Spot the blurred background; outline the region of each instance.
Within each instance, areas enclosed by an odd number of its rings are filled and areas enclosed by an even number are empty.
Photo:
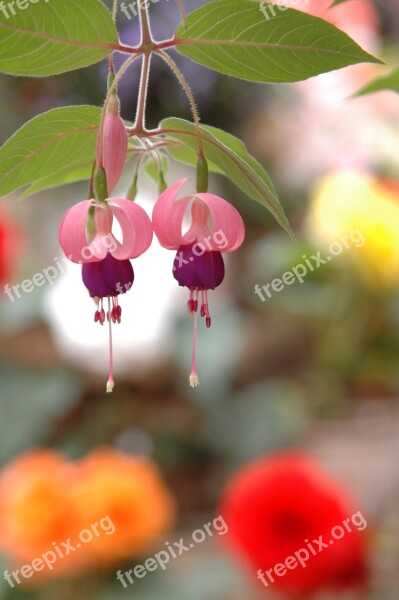
[[[298,239],[295,245],[266,212],[219,176],[212,179],[212,191],[230,200],[242,213],[247,230],[244,247],[227,258],[227,276],[222,286],[210,294],[213,328],[198,330],[198,364],[201,386],[193,390],[188,386],[192,323],[186,312],[186,295],[171,276],[174,253],[161,249],[155,241],[147,254],[134,261],[136,278],[133,290],[122,299],[124,322],[114,329],[116,384],[114,395],[105,395],[108,349],[107,332],[93,323],[93,305],[81,281],[79,266],[63,263],[57,241],[57,227],[66,208],[87,196],[87,182],[47,191],[20,202],[15,194],[0,201],[0,552],[0,598],[40,599],[235,600],[270,598],[335,598],[337,586],[343,598],[396,599],[399,582],[399,177],[399,98],[390,91],[354,99],[353,94],[370,80],[399,64],[399,19],[396,0],[352,0],[327,12],[326,0],[302,0],[296,7],[329,19],[388,65],[360,65],[294,85],[256,85],[224,77],[175,56],[193,89],[204,123],[222,128],[242,138],[273,179]],[[363,565],[362,577],[341,578],[331,553],[331,572],[305,587],[299,571],[291,589],[260,584],[246,542],[234,543],[235,521],[226,536],[215,533],[169,563],[124,587],[115,573],[132,569],[162,549],[222,515],[221,494],[227,482],[259,459],[272,468],[276,451],[315,459],[319,470],[308,477],[316,491],[328,481],[328,492],[302,509],[314,514],[330,494],[338,506],[339,522],[360,510],[369,523],[356,548]],[[47,80],[0,77],[0,139],[2,143],[28,119],[51,108],[73,104],[102,104],[108,65],[103,64]],[[103,535],[57,565],[11,586],[1,573],[31,563],[35,558],[109,514],[117,529],[112,535]],[[161,61],[154,60],[149,92],[148,125],[155,128],[161,118],[172,115],[191,118],[183,92]],[[155,35],[169,37],[180,17],[174,2],[161,1],[150,8]],[[332,258],[278,291],[262,288],[292,269],[317,255]],[[134,120],[139,68],[134,64],[120,87],[123,118]],[[20,283],[51,267],[57,271],[51,282],[11,297],[3,292],[4,286]],[[266,484],[260,471],[259,484],[243,501],[243,515],[265,494],[265,512],[271,508],[266,496],[279,477]],[[157,196],[156,185],[144,174],[140,179],[138,201],[149,213]],[[137,42],[139,23],[119,13],[122,40]],[[305,490],[289,477],[282,487],[293,503]],[[271,545],[261,518],[252,531],[262,549]],[[180,164],[170,163],[167,183],[194,172]],[[287,542],[298,539],[288,527],[286,555],[276,553],[275,564],[298,547]],[[128,166],[118,191],[123,197],[131,178]],[[187,11],[206,3],[202,0],[185,0]],[[356,550],[346,556],[348,571]],[[294,460],[290,466],[295,474],[300,468]],[[232,485],[227,494],[241,496]]]

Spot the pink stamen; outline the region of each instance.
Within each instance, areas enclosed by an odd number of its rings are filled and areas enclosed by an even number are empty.
[[[100,299],[99,307],[100,307],[99,311],[97,311],[99,314],[98,322],[99,321],[101,325],[103,325],[105,321],[105,312],[103,306],[103,301],[104,300]]]
[[[191,372],[189,377],[190,387],[197,387],[199,384],[199,380],[198,375],[196,369],[196,353],[197,331],[197,319],[198,315],[196,311],[193,316],[194,316],[193,321],[193,334],[192,357],[192,361]]]
[[[113,367],[113,351],[112,328],[112,319],[109,319],[109,374],[106,389],[106,393],[110,393],[114,390]],[[111,314],[111,298],[108,298],[108,314]]]
[[[202,318],[206,316],[206,301],[205,290],[201,290],[201,311],[200,313]]]
[[[194,296],[195,290],[194,288],[190,288],[190,297],[187,303],[187,310],[190,315],[194,313],[195,311],[195,303]]]

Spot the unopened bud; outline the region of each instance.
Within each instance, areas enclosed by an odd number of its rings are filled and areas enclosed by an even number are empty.
[[[86,236],[89,243],[93,240],[96,234],[95,213],[95,207],[91,206],[89,209],[87,216],[86,223]]]
[[[108,194],[107,177],[106,172],[104,168],[97,168],[94,177],[94,189],[96,197],[100,202],[104,202],[108,198]]]
[[[107,87],[108,91],[109,91],[115,80],[115,74],[109,71],[107,83]],[[112,93],[114,94],[112,95],[116,95],[116,86],[115,86]]]
[[[208,167],[208,163],[204,157],[199,157],[197,164],[197,193],[206,193],[208,190],[209,171]]]
[[[123,172],[126,160],[128,147],[128,134],[123,120],[119,114],[120,105],[117,96],[111,96],[107,105],[107,109],[102,128],[100,128],[97,143],[97,167],[104,167],[107,175],[108,191],[110,195],[118,182]]]
[[[136,172],[134,176],[133,180],[126,194],[126,198],[129,200],[134,201],[136,197],[138,189],[138,173]]]
[[[158,190],[159,194],[162,194],[167,188],[168,187],[166,182],[165,179],[162,169],[160,169],[159,174],[158,186]]]

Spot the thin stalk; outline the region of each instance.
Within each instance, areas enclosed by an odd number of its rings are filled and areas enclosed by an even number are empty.
[[[184,7],[183,0],[177,0],[177,2],[182,20],[185,25],[186,22],[186,12]]]
[[[118,6],[118,0],[114,0],[113,6],[112,17],[114,22],[116,22]]]
[[[94,193],[94,177],[96,166],[96,159],[95,161],[94,159],[92,168],[91,173],[89,188],[89,199],[90,199],[94,198],[95,194]]]
[[[106,389],[107,393],[112,393],[114,386],[113,367],[114,369],[113,358],[113,349],[112,326],[112,320],[111,313],[112,311],[111,300],[108,296],[108,317],[109,349],[109,372],[107,384]]]
[[[139,2],[139,17],[141,36],[141,47],[150,46],[154,44],[151,33],[149,16],[148,7],[148,2]]]
[[[139,93],[136,116],[134,127],[135,131],[142,134],[145,130],[145,113],[147,100],[151,58],[151,53],[143,53],[143,58],[140,81]]]
[[[200,126],[200,119],[198,110],[196,105],[194,96],[183,74],[171,57],[167,54],[161,50],[156,50],[155,53],[162,57],[165,62],[166,62],[177,78],[181,84],[186,94],[190,104],[193,117],[196,129],[198,140],[198,158],[204,158],[202,134]]]

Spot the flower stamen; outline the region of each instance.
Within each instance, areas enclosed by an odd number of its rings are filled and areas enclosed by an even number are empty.
[[[191,372],[189,378],[190,386],[195,387],[199,386],[199,380],[196,368],[196,360],[197,338],[197,323],[198,313],[195,311],[193,314],[193,331],[192,354],[192,361]],[[193,290],[193,298],[195,298],[198,290]]]
[[[112,327],[112,319],[108,318],[109,326],[109,374],[106,389],[106,393],[112,393],[114,388],[113,369],[113,350]],[[108,298],[108,314],[112,313],[111,312],[111,298]]]

